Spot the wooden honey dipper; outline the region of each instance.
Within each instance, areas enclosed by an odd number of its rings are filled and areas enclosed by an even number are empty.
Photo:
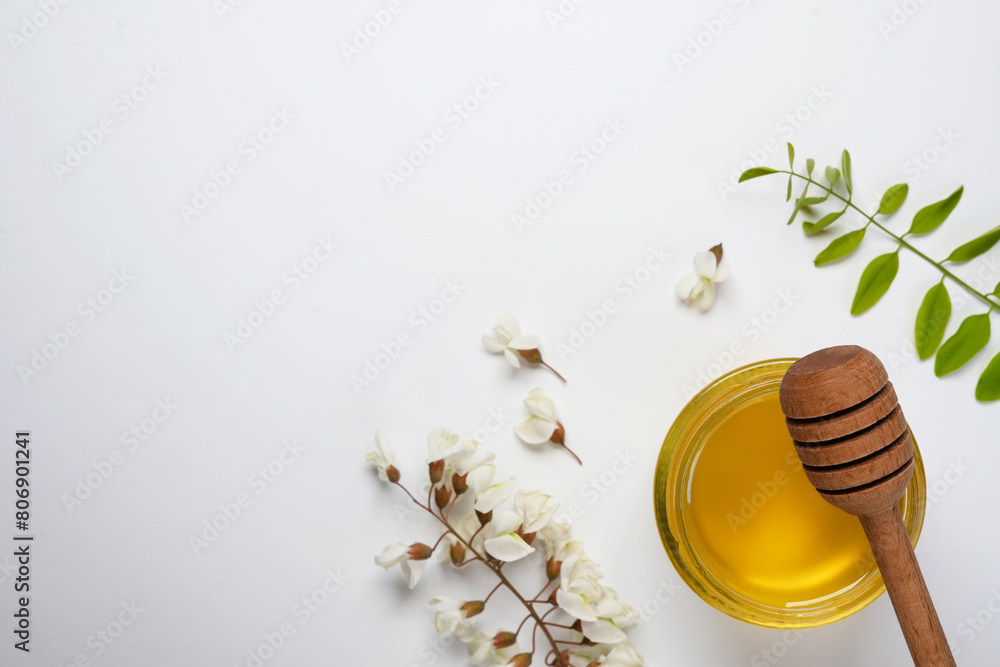
[[[840,509],[858,516],[871,546],[915,665],[919,667],[953,667],[955,662],[923,578],[898,507],[913,473],[913,444],[886,369],[874,354],[858,346],[837,346],[817,351],[795,362],[786,373],[780,387],[780,400],[790,434],[807,476],[825,500]]]

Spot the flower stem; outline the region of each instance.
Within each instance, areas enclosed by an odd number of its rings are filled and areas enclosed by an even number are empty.
[[[558,377],[562,382],[567,383],[566,379],[557,371],[544,361],[540,361],[539,363],[548,369]]]
[[[483,601],[484,604],[489,601],[489,600],[496,591],[502,586],[502,582],[498,582],[497,584],[490,592]]]
[[[556,641],[542,622],[542,620],[532,606],[520,593],[503,573],[499,566],[495,567],[491,565],[484,556],[473,547],[470,540],[465,540],[445,519],[434,512],[430,506],[430,497],[426,505],[419,502],[412,495],[398,480],[395,484],[405,491],[414,503],[426,511],[437,520],[460,542],[477,558],[483,562],[500,579],[500,583],[508,588],[511,592],[522,604],[528,612],[528,616],[535,620],[535,629],[542,625],[542,631],[552,647],[558,654]],[[534,630],[532,643],[533,641],[532,653],[534,653]]]
[[[562,442],[561,446],[576,459],[581,466],[582,466],[582,461],[578,455],[576,453],[563,443]]]
[[[950,279],[974,297],[989,306],[991,310],[1000,308],[998,305],[943,266],[943,262],[936,262],[907,241],[905,239],[906,234],[899,236],[892,232],[852,202],[834,191],[832,187],[825,186],[807,176],[803,176],[792,171],[782,170],[777,170],[778,172],[792,175],[817,186],[831,195],[839,199],[849,207],[854,209],[868,220],[868,224],[873,224],[889,236],[939,270],[943,276]]]

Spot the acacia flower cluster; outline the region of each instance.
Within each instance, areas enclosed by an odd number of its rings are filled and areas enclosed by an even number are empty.
[[[543,360],[540,350],[540,341],[537,335],[522,335],[518,320],[511,313],[500,313],[497,318],[491,334],[483,334],[482,340],[486,348],[493,353],[503,353],[508,363],[516,368],[520,368],[522,361],[543,366],[547,368],[565,383],[565,378]]]
[[[412,590],[417,585],[427,563],[435,553],[447,565],[461,570],[473,564],[491,571],[499,581],[486,595],[463,601],[440,595],[429,600],[436,609],[433,626],[442,637],[456,637],[467,645],[471,663],[526,667],[532,664],[538,651],[544,651],[543,664],[553,667],[641,667],[644,661],[630,643],[624,629],[638,621],[638,612],[620,600],[616,591],[605,584],[600,567],[584,554],[583,545],[572,537],[568,524],[552,521],[558,506],[550,496],[535,490],[516,490],[514,479],[496,480],[495,453],[482,450],[474,440],[462,440],[450,430],[437,429],[428,436],[428,475],[430,483],[425,501],[418,499],[401,482],[401,474],[394,464],[395,458],[381,431],[376,432],[375,449],[365,457],[376,467],[380,479],[399,487],[412,501],[436,520],[442,531],[432,546],[422,542],[389,544],[374,561],[387,570],[398,565]],[[490,635],[482,630],[478,616],[485,611],[491,598],[501,587],[521,603],[526,614],[517,625],[502,626]],[[512,583],[507,566],[540,552],[544,575],[535,578],[543,584],[535,595],[525,595]]]

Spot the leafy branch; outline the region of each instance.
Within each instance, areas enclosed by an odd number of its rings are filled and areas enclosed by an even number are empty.
[[[876,214],[870,215],[853,203],[853,187],[850,153],[845,149],[842,154],[840,168],[827,166],[822,177],[814,178],[815,160],[807,159],[805,175],[796,171],[794,146],[788,143],[789,171],[757,166],[741,174],[740,182],[772,174],[788,174],[786,201],[791,201],[795,178],[804,182],[787,224],[792,225],[800,213],[812,216],[815,207],[825,204],[836,204],[835,209],[812,221],[803,221],[803,231],[810,236],[823,233],[851,208],[867,220],[863,226],[835,238],[815,257],[814,264],[821,267],[851,255],[863,242],[869,227],[873,226],[896,242],[896,249],[871,260],[861,275],[851,308],[852,315],[860,315],[875,305],[889,290],[898,273],[900,249],[905,248],[936,268],[942,279],[928,290],[917,313],[915,328],[915,346],[921,361],[935,356],[935,374],[940,377],[950,374],[965,365],[988,344],[991,334],[991,313],[1000,311],[1000,281],[988,295],[976,289],[956,275],[945,264],[965,263],[984,254],[1000,241],[1000,225],[958,247],[943,260],[936,261],[913,245],[906,237],[929,234],[941,226],[957,206],[963,194],[963,186],[944,199],[924,207],[917,212],[908,231],[898,236],[874,217],[887,217],[900,209],[908,194],[908,184],[898,184],[889,188],[882,197]],[[948,279],[986,307],[986,311],[968,316],[947,340],[943,338],[952,312],[951,298],[945,284]],[[979,401],[1000,401],[1000,353],[988,363],[978,381],[975,394]],[[810,194],[810,187],[815,187],[819,194]]]

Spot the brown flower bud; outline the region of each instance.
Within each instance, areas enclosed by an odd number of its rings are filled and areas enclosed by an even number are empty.
[[[520,526],[517,531],[517,534],[521,537],[524,542],[530,546],[533,542],[536,536],[536,532],[529,533],[525,534]]]
[[[556,558],[552,557],[546,561],[546,574],[549,581],[553,581],[560,577],[562,562],[554,559]]]
[[[558,606],[557,592],[561,589],[558,587],[552,591],[548,599],[548,603],[555,606]]]
[[[518,350],[518,354],[524,359],[530,363],[541,363],[542,357],[540,350],[536,349],[524,350]]]
[[[435,502],[438,508],[442,509],[446,507],[450,501],[452,495],[451,490],[444,486],[440,486],[435,489],[434,494]]]
[[[456,494],[457,495],[461,495],[467,491],[468,489],[467,477],[468,473],[461,476],[454,472],[452,479],[452,486]]]
[[[557,422],[557,428],[550,437],[550,441],[556,444],[563,444],[565,441],[565,429],[561,422]]]
[[[418,542],[411,544],[407,551],[409,559],[417,561],[429,559],[433,552],[430,546]]]
[[[600,667],[601,663],[597,660],[595,660],[591,662],[585,667]]]
[[[442,458],[441,460],[434,461],[428,464],[430,480],[432,484],[438,484],[442,478],[445,466],[445,462]]]
[[[558,655],[556,659],[553,663],[553,667],[572,667],[569,651],[565,650]]]
[[[401,477],[400,471],[393,465],[389,465],[386,470],[386,474],[389,482],[394,483],[398,483]]]
[[[709,249],[709,251],[715,256],[717,265],[721,264],[722,259],[723,255],[723,247],[721,243]]]
[[[576,631],[578,632],[582,632],[582,622],[580,619],[576,619],[574,623],[572,624],[571,628]]]
[[[485,601],[468,601],[460,606],[460,610],[464,612],[466,618],[470,618],[483,612],[485,605]]]
[[[513,667],[529,667],[532,663],[532,653],[523,653],[517,655],[507,664]]]
[[[502,649],[510,646],[516,643],[517,639],[516,635],[512,632],[506,631],[500,631],[493,637],[493,646],[497,649]]]
[[[451,563],[457,567],[464,562],[466,554],[466,547],[462,544],[458,542],[453,542],[450,547],[449,552]]]
[[[475,510],[476,515],[479,521],[481,526],[484,526],[490,522],[492,518],[492,510],[485,513]]]

